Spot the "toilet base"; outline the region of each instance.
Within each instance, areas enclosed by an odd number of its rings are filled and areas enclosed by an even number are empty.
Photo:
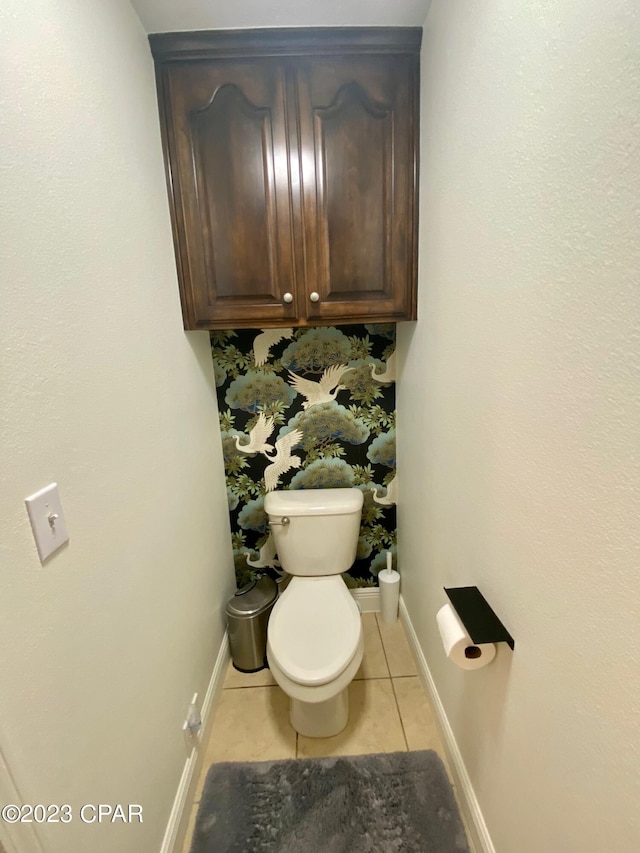
[[[294,698],[290,698],[290,721],[293,728],[300,734],[308,737],[319,738],[326,738],[339,734],[347,725],[349,710],[348,688],[344,688],[337,696],[322,702],[314,703],[305,702]]]

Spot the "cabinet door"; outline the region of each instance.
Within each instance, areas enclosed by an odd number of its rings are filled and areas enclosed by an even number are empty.
[[[185,328],[227,328],[291,323],[297,312],[292,230],[284,72],[279,62],[270,59],[222,60],[169,63],[162,69],[161,89],[163,100],[165,142],[169,149],[170,183],[173,205],[173,223]]]
[[[403,55],[305,58],[296,63],[302,162],[305,254],[306,313],[309,320],[341,322],[370,317],[389,321],[415,318],[415,268],[414,264],[416,152],[417,57]],[[311,291],[316,291],[320,299],[311,302]]]

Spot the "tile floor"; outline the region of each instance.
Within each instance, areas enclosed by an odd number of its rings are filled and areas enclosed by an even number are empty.
[[[290,725],[288,715],[288,697],[280,690],[268,669],[252,674],[241,674],[230,665],[205,749],[203,767],[197,786],[183,853],[188,853],[196,814],[206,774],[211,764],[220,761],[258,761],[291,758],[359,754],[426,749],[434,749],[447,765],[445,755],[429,700],[417,675],[417,670],[400,621],[386,626],[378,614],[365,612],[362,616],[365,641],[364,661],[350,686],[350,713],[347,728],[334,738],[315,739],[298,735]]]

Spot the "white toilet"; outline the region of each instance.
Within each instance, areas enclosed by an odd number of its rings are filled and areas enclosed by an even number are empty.
[[[348,686],[360,666],[364,647],[362,626],[359,609],[340,575],[351,567],[356,555],[363,498],[360,489],[336,489],[274,491],[266,495],[264,504],[281,566],[294,577],[274,606],[269,620],[267,635],[267,657],[274,679],[290,698],[290,721],[297,733],[311,737],[330,737],[342,731],[348,720]]]

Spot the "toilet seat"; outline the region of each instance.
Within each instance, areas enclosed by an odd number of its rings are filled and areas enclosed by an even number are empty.
[[[361,646],[362,626],[358,607],[341,577],[337,575],[325,577],[294,577],[276,604],[269,619],[268,630],[269,653],[285,676],[297,684],[313,687],[323,685],[335,680],[346,670]]]

